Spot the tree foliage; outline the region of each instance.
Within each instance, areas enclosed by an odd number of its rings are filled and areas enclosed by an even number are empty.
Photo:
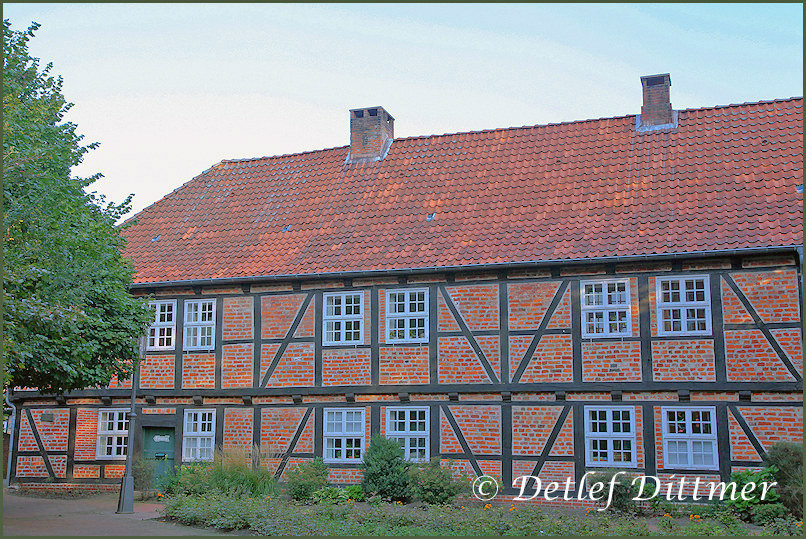
[[[25,31],[13,31],[8,20],[3,21],[3,199],[4,317],[3,340],[5,367],[4,384],[57,392],[104,385],[114,376],[123,379],[129,375],[138,335],[142,335],[149,315],[143,301],[127,293],[132,280],[132,266],[120,255],[124,241],[115,222],[130,209],[130,197],[121,204],[106,203],[103,197],[85,191],[101,174],[85,178],[72,177],[71,170],[96,143],[84,145],[75,124],[63,120],[71,106],[62,95],[62,78],[51,74],[52,63],[40,70],[39,59],[30,57],[27,45],[39,26],[36,22]]]

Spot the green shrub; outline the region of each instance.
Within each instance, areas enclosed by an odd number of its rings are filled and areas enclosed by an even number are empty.
[[[181,465],[175,473],[166,473],[158,479],[156,488],[167,495],[198,495],[210,493],[219,493],[252,497],[274,496],[280,493],[279,485],[271,472],[261,467],[253,468],[241,449],[223,452],[217,452],[212,462],[200,462]]]
[[[620,474],[614,484],[611,504],[608,509],[611,510],[625,512],[637,512],[637,504],[633,499],[638,493],[636,487],[632,485],[633,478],[627,474]],[[607,497],[611,480],[616,475],[617,471],[608,471],[606,472],[599,472],[589,475],[588,484],[591,485],[597,482],[603,483],[605,487],[598,495]]]
[[[775,488],[769,489],[763,501],[761,499],[761,495],[762,489],[759,483],[766,482],[770,483],[775,481],[775,474],[778,469],[773,466],[758,471],[746,470],[731,473],[731,481],[736,482],[736,499],[732,499],[732,495],[725,497],[725,503],[735,511],[745,520],[751,520],[752,516],[752,508],[758,505],[778,503],[779,498]],[[740,494],[744,486],[751,482],[755,483],[757,488],[745,496],[748,498],[744,499]]]
[[[410,492],[416,498],[428,504],[444,504],[452,502],[462,490],[463,485],[454,479],[451,471],[440,466],[439,458],[434,458],[426,466],[412,467],[410,471]]]
[[[347,503],[350,498],[345,490],[341,488],[329,486],[326,486],[316,491],[311,495],[311,499],[314,503],[325,504],[336,504]]]
[[[751,520],[754,524],[763,525],[769,524],[776,519],[785,517],[789,515],[789,511],[785,505],[781,503],[771,503],[767,504],[761,504],[750,507],[750,514]]]
[[[349,485],[344,488],[345,493],[347,494],[348,498],[356,502],[362,502],[366,500],[366,496],[363,490],[360,485]]]
[[[364,456],[362,467],[363,471],[363,477],[361,485],[366,494],[377,494],[386,499],[390,500],[403,501],[409,499],[409,477],[408,473],[409,465],[405,460],[403,451],[397,441],[376,435],[371,438],[371,443]]]
[[[788,508],[790,512],[798,518],[803,518],[803,471],[802,466],[803,444],[787,442],[777,442],[770,447],[765,456],[764,461],[766,466],[774,466],[778,469],[774,475],[777,482],[776,490],[782,503]]]
[[[132,474],[134,482],[134,489],[146,493],[150,492],[153,487],[153,475],[156,469],[156,461],[148,460],[138,456],[133,459],[132,466]]]
[[[300,501],[305,501],[310,499],[313,493],[327,486],[328,468],[321,457],[317,457],[313,461],[301,464],[292,469],[287,472],[286,488],[289,495],[294,499]]]

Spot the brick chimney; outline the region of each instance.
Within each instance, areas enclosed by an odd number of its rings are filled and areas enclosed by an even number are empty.
[[[350,110],[350,151],[347,159],[347,163],[365,162],[382,160],[388,151],[394,138],[394,119],[383,107],[371,107]]]
[[[639,127],[645,128],[651,128],[657,126],[661,126],[670,127],[676,123],[676,114],[673,112],[670,101],[670,89],[671,83],[670,76],[668,73],[641,77],[642,88],[643,92],[643,105],[641,109],[640,122]]]

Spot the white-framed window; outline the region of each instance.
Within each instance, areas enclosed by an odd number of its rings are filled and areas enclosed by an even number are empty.
[[[175,339],[176,317],[176,300],[160,300],[150,302],[149,305],[154,311],[154,319],[149,330],[147,348],[149,350],[166,350],[174,348]]]
[[[428,341],[428,289],[400,289],[386,291],[386,342],[422,343]]]
[[[718,460],[716,430],[716,412],[714,407],[662,407],[662,418],[664,458],[664,466],[669,468],[717,470],[719,465]]]
[[[358,462],[362,460],[365,441],[365,419],[364,410],[360,408],[335,408],[324,410],[324,461],[329,462]]]
[[[403,450],[406,460],[420,462],[427,462],[429,458],[429,409],[417,407],[389,407],[386,411],[386,437],[397,441]]]
[[[711,334],[711,314],[709,276],[688,276],[686,277],[665,277],[656,279],[656,288],[658,323],[658,335],[694,334],[698,335]]]
[[[124,409],[99,409],[98,421],[96,455],[97,459],[125,459],[127,447],[129,424],[128,414],[130,410]]]
[[[591,338],[598,337],[618,337],[631,335],[630,296],[629,280],[584,281],[580,283],[582,321],[582,336]]]
[[[324,307],[323,322],[323,344],[327,345],[348,344],[363,344],[364,340],[363,334],[364,302],[364,294],[361,290],[356,292],[336,292],[323,294]]]
[[[186,300],[184,306],[184,340],[183,342],[185,350],[209,350],[214,348],[215,344],[215,299],[203,299],[199,300]]]
[[[183,439],[183,461],[209,461],[213,460],[215,441],[215,410],[211,409],[197,410],[185,410],[184,416]]]
[[[585,420],[586,464],[590,466],[613,467],[634,467],[636,462],[635,407],[599,406],[585,406]]]

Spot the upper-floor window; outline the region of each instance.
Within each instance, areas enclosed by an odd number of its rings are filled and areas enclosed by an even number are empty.
[[[630,467],[635,466],[636,456],[636,442],[635,411],[634,407],[600,406],[602,407],[586,406],[585,411],[585,422],[586,462],[588,466],[617,467]]]
[[[185,410],[183,434],[183,461],[212,461],[215,442],[215,410]]]
[[[99,459],[125,459],[127,446],[129,425],[128,410],[124,409],[108,409],[99,411],[97,436],[96,457]]]
[[[412,461],[427,461],[429,457],[429,408],[405,407],[388,407],[387,411],[386,426],[386,436],[397,441],[403,450],[406,459]]]
[[[184,350],[206,350],[213,349],[215,344],[215,299],[203,299],[201,300],[186,300],[184,306]]]
[[[628,280],[614,280],[610,281],[584,281],[580,283],[582,295],[581,301],[582,323],[582,337],[604,337],[623,336],[631,334],[630,310],[630,292]]]
[[[355,409],[337,408],[335,409],[326,409],[324,418],[325,422],[324,435],[324,460],[330,462],[354,462],[362,460],[365,435],[364,409]]]
[[[419,343],[428,341],[428,289],[412,289],[410,290],[392,290],[387,292],[386,301],[386,328],[387,342],[404,342]]]
[[[363,344],[363,333],[362,329],[364,314],[363,300],[364,296],[363,292],[323,293],[324,307],[323,321],[324,327],[324,334],[323,341],[325,345],[344,344]]]
[[[147,349],[152,350],[174,349],[176,318],[176,300],[160,300],[148,303],[154,312],[154,319],[149,330]]]
[[[658,330],[658,335],[699,334],[710,334],[711,330],[710,323],[711,313],[709,283],[709,276],[692,276],[686,277],[657,278],[656,292],[657,296]]]
[[[666,407],[662,409],[663,419],[663,431],[664,465],[669,468],[692,469],[718,469],[715,408],[711,407],[702,408],[684,407]]]

